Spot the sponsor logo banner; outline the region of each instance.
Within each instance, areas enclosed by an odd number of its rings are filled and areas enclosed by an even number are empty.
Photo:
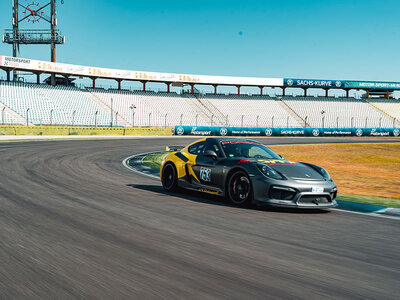
[[[370,89],[400,89],[400,83],[396,82],[384,82],[364,81],[346,81],[345,83],[345,87],[348,88]]]
[[[14,68],[23,67],[29,67],[31,63],[31,60],[29,59],[20,58],[4,56],[2,60],[0,60],[0,65],[7,67],[16,67]]]
[[[218,127],[196,126],[175,126],[174,133],[176,135],[216,136],[301,136],[316,137],[339,136],[337,137],[346,136],[353,136],[357,137],[366,136],[400,136],[400,129],[394,128],[280,128],[258,127]]]
[[[95,67],[89,66],[73,65],[61,63],[54,63],[46,61],[42,61],[4,56],[0,62],[0,66],[14,68],[18,70],[31,71],[38,71],[46,73],[54,73],[72,76],[82,76],[98,78],[130,80],[140,80],[177,83],[191,83],[214,84],[242,85],[257,86],[283,86],[283,78],[270,78],[248,77],[220,76],[213,76],[186,74],[152,72],[128,70],[123,70]]]
[[[328,80],[308,79],[284,79],[284,86],[289,87],[305,87],[326,88],[344,88],[345,86],[345,81],[339,80]]]

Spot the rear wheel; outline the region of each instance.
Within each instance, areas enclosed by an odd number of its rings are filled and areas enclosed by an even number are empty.
[[[171,192],[176,190],[177,188],[177,174],[175,166],[171,163],[167,163],[163,168],[162,173],[162,185],[164,189],[164,190],[169,191]]]
[[[235,171],[230,177],[228,181],[227,192],[228,199],[235,205],[239,206],[243,206],[249,204],[252,198],[252,191],[250,179],[246,173],[242,171]]]

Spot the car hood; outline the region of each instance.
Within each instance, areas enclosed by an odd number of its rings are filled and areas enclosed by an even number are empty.
[[[302,163],[289,161],[285,160],[272,160],[258,159],[257,162],[268,165],[278,172],[289,178],[299,180],[325,180],[322,174],[318,172],[313,168],[307,165]]]

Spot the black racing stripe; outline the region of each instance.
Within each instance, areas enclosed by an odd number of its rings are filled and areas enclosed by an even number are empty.
[[[187,162],[189,159],[181,153],[179,152],[175,153],[176,156],[185,162]]]

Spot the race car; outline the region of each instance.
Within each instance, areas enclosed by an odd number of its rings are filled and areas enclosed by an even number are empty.
[[[321,167],[309,163],[289,161],[278,155],[265,145],[256,141],[245,139],[222,137],[215,137],[202,139],[180,149],[174,145],[174,150],[165,156],[160,166],[160,177],[163,188],[167,191],[173,191],[182,188],[223,196],[235,205],[240,206],[249,204],[299,208],[331,208],[336,206],[337,187],[327,171]]]

